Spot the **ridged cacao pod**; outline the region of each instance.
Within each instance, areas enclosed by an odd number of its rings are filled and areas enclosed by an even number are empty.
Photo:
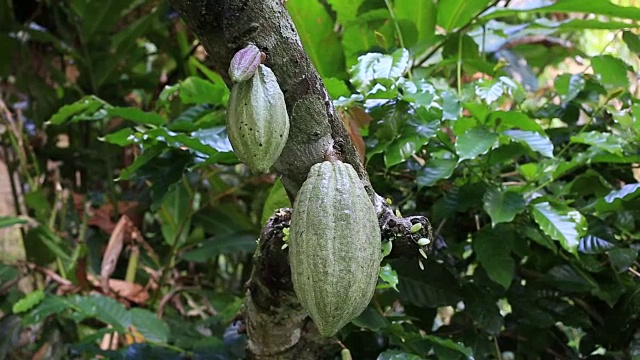
[[[261,63],[261,51],[254,45],[250,44],[236,53],[232,59],[229,70],[229,75],[232,81],[236,83],[248,80],[253,76]]]
[[[315,323],[321,335],[332,336],[365,309],[373,296],[379,272],[381,257],[381,236],[375,209],[359,178],[351,165],[338,161],[327,161],[313,165],[295,200],[290,227],[289,253],[293,284],[296,295]]]
[[[287,141],[289,130],[289,120],[283,94],[272,71],[264,65],[260,65],[252,78],[234,85],[230,95],[227,112],[227,130],[230,142],[238,158],[249,167],[253,172],[266,173],[280,155]]]

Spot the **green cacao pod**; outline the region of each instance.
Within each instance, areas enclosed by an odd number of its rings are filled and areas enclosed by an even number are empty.
[[[338,161],[327,161],[313,165],[295,200],[290,227],[289,251],[293,285],[296,295],[315,323],[321,335],[332,336],[365,309],[373,296],[378,277],[381,258],[381,238],[376,211],[358,176],[352,166]]]
[[[268,171],[280,155],[287,141],[289,130],[289,120],[283,94],[272,71],[264,65],[260,65],[252,78],[235,84],[232,88],[227,109],[227,132],[232,146],[239,159],[255,172],[263,173]]]

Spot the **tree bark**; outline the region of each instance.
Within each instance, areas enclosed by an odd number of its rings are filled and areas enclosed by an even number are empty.
[[[354,167],[376,207],[384,240],[395,238],[392,256],[420,257],[416,241],[421,237],[431,238],[431,228],[427,219],[421,216],[406,218],[397,217],[383,198],[377,195],[372,188],[365,169],[341,119],[337,114],[319,75],[303,48],[294,24],[281,0],[169,0],[172,6],[201,41],[209,56],[209,60],[229,87],[233,86],[227,71],[234,54],[251,42],[267,55],[264,64],[272,69],[284,94],[290,122],[290,131],[286,146],[274,166],[290,197],[294,198],[306,178],[311,166],[322,161],[326,153],[331,150],[338,153],[340,158]],[[255,255],[252,275],[247,285],[248,291],[244,309],[244,322],[249,338],[248,349],[251,359],[320,359],[339,352],[338,343],[334,340],[321,338],[297,300],[291,283],[287,252],[282,250],[282,229],[288,227],[290,210],[281,210],[271,218],[263,230]],[[421,222],[423,229],[416,233],[410,233],[411,225]]]

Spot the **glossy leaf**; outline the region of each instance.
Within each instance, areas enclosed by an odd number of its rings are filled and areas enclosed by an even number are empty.
[[[287,8],[295,25],[305,50],[313,62],[320,75],[325,78],[330,77],[340,77],[344,71],[344,59],[342,47],[338,35],[334,30],[334,25],[333,21],[323,5],[319,2],[315,1],[296,1],[287,1]]]
[[[624,201],[632,199],[639,195],[640,195],[640,183],[635,183],[633,184],[629,184],[625,185],[619,190],[615,190],[611,192],[604,197],[604,201],[608,203],[613,203],[615,200],[620,199]]]
[[[589,132],[585,132],[575,135],[571,137],[571,143],[577,143],[588,144],[611,153],[620,155],[622,152],[622,144],[619,138],[609,133],[605,133],[594,131]]]
[[[594,71],[603,83],[611,86],[627,88],[629,85],[629,80],[627,74],[627,65],[621,60],[610,55],[602,55],[591,58],[591,64]]]
[[[584,218],[577,210],[563,210],[555,207],[546,202],[530,205],[530,210],[535,220],[542,231],[553,239],[560,242],[563,248],[568,251],[575,254],[581,238],[586,230],[586,226]]]
[[[490,0],[440,0],[437,8],[438,12],[437,23],[447,31],[449,31],[458,28],[464,25],[480,12],[485,9],[490,2]]]
[[[274,213],[277,209],[284,208],[291,208],[291,203],[284,187],[280,180],[276,180],[268,195],[263,207],[262,215],[261,220],[261,224],[266,224],[269,218],[274,215]]]
[[[106,110],[109,116],[117,117],[134,122],[140,124],[147,124],[152,125],[159,126],[166,123],[166,119],[158,113],[154,112],[145,112],[139,108],[129,107],[113,107]]]
[[[366,93],[374,81],[379,80],[389,80],[393,81],[402,76],[409,66],[409,52],[405,49],[398,49],[393,54],[388,55],[377,53],[369,53],[358,58],[358,64],[351,69],[351,81],[358,90]]]
[[[170,331],[169,326],[162,320],[158,318],[156,314],[145,309],[139,308],[134,308],[129,311],[131,315],[132,324],[137,332],[138,332],[143,336],[146,341],[155,342],[161,342],[161,343],[169,341]]]
[[[28,223],[28,220],[24,218],[18,217],[4,216],[0,216],[0,228],[4,228],[9,227],[16,225],[23,225]]]
[[[455,145],[456,151],[460,161],[468,159],[475,159],[480,155],[485,154],[492,148],[498,138],[498,134],[490,132],[483,128],[473,128],[458,137]]]
[[[508,130],[503,133],[515,141],[519,141],[525,144],[534,151],[538,152],[544,156],[551,158],[554,156],[553,153],[554,147],[552,143],[548,137],[539,133],[531,131],[515,130]]]
[[[511,191],[502,191],[498,189],[489,189],[485,194],[483,199],[485,211],[490,215],[494,228],[497,224],[505,222],[509,222],[513,220],[517,214],[521,213],[525,208],[525,202],[523,196],[519,193]]]
[[[578,248],[579,252],[587,254],[594,254],[603,253],[611,249],[615,248],[615,245],[610,242],[593,235],[588,235],[581,238]]]
[[[510,287],[515,271],[515,264],[511,256],[511,245],[512,239],[509,232],[490,229],[485,229],[474,235],[473,244],[474,251],[480,263],[487,273],[490,279],[499,284],[506,289]]]
[[[419,187],[432,186],[439,180],[449,178],[452,174],[456,167],[458,162],[456,159],[443,159],[435,158],[429,160],[425,166],[419,170],[418,170],[416,182]]]

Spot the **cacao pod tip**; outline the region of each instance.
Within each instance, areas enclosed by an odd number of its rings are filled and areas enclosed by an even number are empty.
[[[258,47],[252,44],[250,44],[238,51],[231,60],[229,71],[229,75],[232,81],[236,83],[248,80],[253,76],[263,60],[263,54]]]

